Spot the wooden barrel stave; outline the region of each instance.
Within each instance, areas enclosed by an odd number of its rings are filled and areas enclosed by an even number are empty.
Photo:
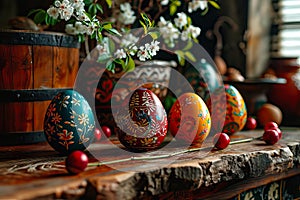
[[[79,65],[79,44],[73,37],[65,35],[52,33],[47,34],[43,33],[29,32],[10,31],[6,32],[0,32],[0,36],[5,36],[0,39],[0,90],[28,90],[41,89],[72,88],[76,77]],[[44,115],[49,104],[50,100],[43,101],[21,102],[5,102],[0,100],[0,134],[11,134],[18,133],[18,138],[21,133],[43,132],[43,125]],[[34,141],[29,139],[28,141]]]

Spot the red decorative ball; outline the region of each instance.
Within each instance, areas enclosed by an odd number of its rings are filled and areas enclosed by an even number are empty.
[[[282,137],[282,132],[280,128],[278,127],[279,128],[275,128],[273,129],[277,131],[279,135],[279,139],[283,138]]]
[[[105,125],[101,127],[103,132],[106,136],[108,139],[110,137],[112,133],[111,134],[111,130],[107,125],[106,127]]]
[[[265,131],[269,129],[271,129],[278,128],[278,124],[276,122],[270,121],[271,122],[267,122],[264,126],[264,129]]]
[[[229,145],[230,141],[230,137],[225,133],[217,133],[213,138],[213,143],[216,148],[221,150],[222,149],[228,148],[226,147]]]
[[[87,156],[84,152],[77,150],[68,155],[66,159],[65,164],[67,171],[71,174],[76,174],[80,173],[84,171],[88,164],[88,158]]]
[[[280,138],[278,131],[277,131],[273,129],[269,129],[265,131],[264,130],[263,139],[266,143],[267,144],[268,144],[272,145],[278,142]]]
[[[252,117],[248,117],[245,125],[245,129],[249,130],[253,130],[257,127],[257,123],[256,119]]]
[[[101,132],[99,128],[95,128],[94,134],[96,141],[100,141],[102,136]]]

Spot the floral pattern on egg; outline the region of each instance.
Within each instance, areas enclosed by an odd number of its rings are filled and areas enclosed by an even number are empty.
[[[128,149],[134,151],[146,151],[155,149],[159,147],[162,143],[167,133],[167,129],[168,125],[167,116],[164,108],[158,97],[151,91],[147,89],[141,88],[134,91],[129,99],[129,105],[124,105],[119,111],[115,117],[117,126],[116,130],[118,138],[123,145]],[[124,103],[128,102],[125,99]]]
[[[228,134],[232,134],[241,130],[242,130],[246,123],[247,117],[247,112],[246,105],[243,98],[239,92],[235,87],[231,85],[225,84],[224,87],[225,87],[226,101],[227,101],[226,105],[226,116],[223,128],[223,132],[227,133]]]
[[[94,138],[94,133],[95,123],[93,114],[91,109],[88,103],[82,95],[77,92],[73,90],[67,90],[57,94],[52,100],[49,105],[46,112],[44,120],[44,133],[48,143],[58,152],[65,155],[70,153],[75,150],[85,150],[90,144]]]
[[[211,119],[209,111],[206,105],[199,95],[193,93],[185,93],[179,97],[172,107],[169,114],[169,129],[171,133],[174,137],[180,141],[188,142],[188,144],[201,145],[206,138],[210,131],[211,125]]]

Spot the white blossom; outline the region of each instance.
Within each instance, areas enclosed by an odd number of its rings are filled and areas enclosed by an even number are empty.
[[[49,15],[51,17],[55,19],[57,19],[59,16],[59,12],[57,8],[53,6],[51,6],[47,11],[47,12]]]
[[[164,5],[168,5],[169,1],[170,0],[161,0],[161,5],[166,6]]]
[[[140,61],[147,61],[145,60],[150,58],[150,56],[148,52],[145,48],[144,46],[141,46],[138,52],[137,51],[137,55]]]
[[[135,55],[138,49],[137,46],[133,45],[135,46],[132,46],[129,50],[130,55],[133,56]]]
[[[87,35],[91,35],[95,32],[96,28],[95,24],[93,22],[89,24],[86,30]]]
[[[159,28],[161,35],[165,42],[169,47],[174,47],[175,45],[175,39],[178,39],[179,37],[179,30],[175,27],[174,26],[170,21],[166,21],[163,17],[161,17],[159,22],[158,23]]]
[[[201,10],[203,10],[207,8],[208,4],[206,0],[204,1],[199,1],[200,6],[199,6]],[[195,0],[193,1],[198,1],[196,0]]]
[[[132,10],[132,8],[130,4],[131,3],[125,2],[127,3],[120,4],[120,10],[124,12],[128,12]]]
[[[189,37],[189,33],[188,30],[184,30],[181,34],[181,40],[183,41],[187,41]]]
[[[193,38],[197,38],[200,34],[201,30],[199,27],[196,27],[192,25],[190,25],[187,29],[187,30],[191,35]]]
[[[104,46],[106,45],[105,44],[101,45],[99,43],[96,47],[100,55],[102,54],[106,54],[110,53],[108,52],[108,48]]]
[[[190,13],[199,9],[200,8],[202,10],[206,9],[208,5],[207,6],[207,1],[205,0],[194,0],[191,2],[189,2],[188,7],[188,12],[190,12]]]
[[[71,0],[72,7],[77,11],[77,14],[82,13],[84,10],[84,5],[85,5],[83,1],[84,0]]]
[[[89,18],[87,16],[84,12],[79,12],[81,13],[76,13],[79,15],[77,16],[80,21],[89,21]]]
[[[117,49],[117,50],[114,54],[115,57],[119,59],[126,58],[126,54],[123,49]]]
[[[75,26],[74,28],[73,24],[66,24],[65,28],[65,32],[72,35],[76,35],[77,34],[76,31]]]
[[[119,21],[125,25],[133,24],[135,22],[136,18],[134,11],[132,9],[130,4],[129,3],[125,3],[120,5],[120,10],[122,11],[119,16],[118,19]]]
[[[55,1],[54,5],[58,8],[58,11],[62,19],[65,19],[63,20],[68,21],[71,17],[73,13],[74,9],[71,4],[68,0],[65,0],[61,1]]]
[[[126,47],[131,47],[129,46],[133,45],[138,42],[139,38],[135,36],[131,33],[127,33],[129,34],[126,34],[122,37],[121,42],[121,46]]]
[[[86,26],[80,22],[75,22],[74,28],[75,26],[76,31],[78,34],[82,34],[86,33],[87,29],[87,26]]]
[[[159,43],[161,42],[156,41],[152,41],[150,45],[149,43],[145,44],[146,51],[147,50],[151,56],[155,56],[159,50],[160,49],[159,47]]]
[[[187,19],[187,15],[183,12],[179,13],[177,13],[177,15],[178,17],[174,19],[175,25],[181,29],[185,26],[186,26],[188,22]]]

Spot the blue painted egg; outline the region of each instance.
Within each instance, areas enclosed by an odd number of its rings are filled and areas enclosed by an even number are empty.
[[[52,100],[49,105],[46,112],[44,120],[44,133],[48,143],[57,151],[62,154],[66,155],[76,150],[85,150],[90,144],[94,140],[94,136],[95,122],[93,113],[88,103],[82,95],[77,92],[73,90],[67,90],[57,94]]]

